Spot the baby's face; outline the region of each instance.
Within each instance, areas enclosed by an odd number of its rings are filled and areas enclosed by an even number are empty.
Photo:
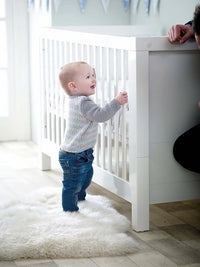
[[[77,94],[80,95],[89,96],[94,94],[95,93],[96,83],[95,71],[90,65],[86,64],[82,64],[76,67],[77,68],[75,77],[74,81],[76,85],[77,89]]]

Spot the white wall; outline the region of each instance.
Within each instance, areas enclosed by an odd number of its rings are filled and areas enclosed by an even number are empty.
[[[40,86],[40,75],[39,68],[40,64],[39,53],[39,36],[40,28],[45,27],[51,26],[51,5],[49,12],[46,11],[46,7],[44,5],[40,9],[39,1],[35,1],[35,5],[29,15],[29,21],[30,43],[30,77],[31,99],[31,122],[32,136],[32,140],[37,143],[41,142],[40,141],[41,125],[41,119],[40,115],[41,109],[41,104],[40,99],[41,101]]]
[[[81,13],[80,7],[77,1],[66,0],[62,0],[59,8],[57,12],[55,11],[54,4],[52,10],[52,26],[58,26],[81,25],[86,25],[90,26],[97,25],[128,25],[130,20],[129,11],[126,12],[123,7],[123,3],[122,0],[111,0],[108,9],[107,14],[105,11],[102,4],[101,0],[88,0],[86,5],[85,12]]]
[[[105,25],[124,25],[142,26],[147,26],[148,32],[152,32],[152,35],[159,35],[157,34],[166,35],[170,26],[175,23],[184,23],[192,18],[195,5],[200,2],[197,0],[176,0],[178,1],[170,0],[164,0],[160,1],[159,13],[155,14],[153,10],[153,4],[151,4],[150,14],[147,16],[145,12],[144,1],[139,1],[138,11],[134,15],[131,6],[127,13],[123,10],[122,0],[110,0],[110,5],[107,13],[104,12],[101,2],[101,0],[88,0],[87,2],[86,9],[84,14],[81,13],[78,1],[62,0],[57,13],[54,7],[54,0],[49,0],[50,6],[49,12],[46,11],[45,2],[47,1],[42,1],[43,5],[41,9],[39,5],[40,1],[39,0],[35,0],[35,5],[29,15],[30,44],[31,76],[30,80],[31,94],[31,114],[32,140],[39,144],[40,136],[40,93],[39,89],[40,81],[38,50],[38,32],[41,27],[49,26],[69,26],[73,25],[75,26],[86,25],[84,26]]]
[[[137,25],[148,25],[153,28],[158,26],[159,25],[160,25],[162,29],[161,31],[162,35],[167,35],[169,29],[172,25],[177,24],[184,24],[190,20],[192,19],[195,7],[198,4],[200,4],[200,0],[160,0],[159,11],[160,12],[155,12],[154,10],[153,1],[151,1],[150,10],[150,11],[149,15],[146,14],[144,6],[144,1],[139,1],[139,3],[138,10],[136,14],[131,13],[130,16],[130,24]]]
[[[12,62],[13,66],[13,73],[9,73],[8,78],[11,82],[12,86],[11,91],[11,96],[13,100],[12,104],[14,105],[13,110],[14,114],[12,120],[13,121],[12,125],[13,127],[9,130],[14,132],[10,139],[25,140],[30,140],[31,136],[30,121],[30,99],[29,76],[29,46],[28,23],[27,2],[26,0],[16,1],[12,0],[9,7],[13,11],[9,10],[12,12],[12,24],[10,24],[13,44],[8,43],[8,46],[13,46]]]
[[[138,9],[133,13],[133,3],[136,1],[130,1],[131,5],[126,13],[124,9],[122,0],[110,0],[110,5],[106,14],[102,5],[101,0],[88,0],[86,6],[85,12],[82,14],[79,6],[77,1],[66,0],[62,0],[59,8],[56,13],[56,11],[53,4],[52,13],[52,25],[54,26],[85,25],[89,26],[98,25],[146,25],[151,27],[152,33],[154,28],[161,27],[161,31],[162,35],[166,35],[170,26],[174,24],[181,23],[183,24],[188,21],[192,19],[193,13],[196,5],[200,3],[200,0],[160,0],[158,12],[154,12],[154,2],[155,1],[151,0],[150,5],[150,10],[149,15],[146,14],[145,7],[145,0],[138,0]]]

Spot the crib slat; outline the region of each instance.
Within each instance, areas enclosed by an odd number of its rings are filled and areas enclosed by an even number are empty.
[[[111,122],[111,118],[108,122],[107,129],[107,141],[108,153],[107,151],[108,157],[107,156],[108,163],[108,171],[111,172],[112,172],[112,135]],[[107,74],[107,78],[108,84],[107,82],[108,90],[108,101],[111,101],[111,74],[112,70],[111,53],[111,49],[107,48],[106,51],[107,55],[106,59],[107,59],[106,65],[108,66]]]
[[[59,83],[59,96],[60,102],[59,100],[60,110],[60,133],[60,139],[61,137],[60,144],[61,142],[61,141],[64,136],[64,105],[64,92]],[[59,60],[60,64],[59,69],[68,61],[64,61],[67,60],[66,50],[66,46],[65,42],[62,42],[61,44],[59,56]]]
[[[94,66],[92,60],[92,55],[91,50],[92,52],[92,47],[89,45],[88,44],[86,48],[87,60],[86,60],[93,68]]]
[[[54,99],[55,95],[54,84],[54,56],[55,50],[54,46],[55,42],[54,40],[51,40],[50,45],[50,105],[51,123],[51,140],[54,144],[55,140],[55,110]]]
[[[95,72],[97,73],[97,68],[98,70],[97,63],[98,65],[97,61],[98,63],[97,57],[98,59],[98,54],[97,50],[95,46],[91,46],[90,49],[88,45],[89,52],[88,53],[88,61],[91,65],[91,66],[95,68]],[[98,167],[100,163],[99,162],[99,144],[100,146],[99,133],[97,136],[97,139],[95,147],[95,163]],[[98,99],[97,95],[98,91],[98,85],[99,87],[98,82],[96,86],[96,90],[95,99],[96,103],[98,103]]]
[[[71,61],[71,57],[70,59],[71,53],[71,43],[70,42],[66,42],[65,44],[66,58],[66,62],[64,63],[67,63]]]
[[[45,96],[46,80],[45,76],[46,72],[45,65],[45,39],[41,39],[40,42],[40,49],[41,71],[41,88],[44,90],[41,90],[41,110],[42,130],[42,139],[46,138],[46,105]]]
[[[121,123],[122,145],[122,178],[125,179],[126,179],[127,172],[126,163],[126,152],[127,154],[126,147],[126,109],[124,105],[122,107]],[[125,58],[125,52],[123,49],[121,52],[121,86],[122,86],[121,90],[125,91],[126,89],[126,81],[125,76],[126,78],[126,73]]]
[[[83,55],[83,59],[82,60],[88,63],[89,63],[89,61],[88,58],[89,60],[88,55],[88,49],[87,49],[89,45],[85,45],[84,43],[82,50]]]
[[[74,51],[73,49],[74,57],[74,61],[78,61],[79,59],[79,47],[78,43],[73,43]]]
[[[128,163],[127,156],[127,151],[128,129],[128,111],[127,113],[128,108],[128,104],[127,103],[124,107],[124,127],[123,125],[124,133],[123,137],[124,149],[124,180],[125,178],[128,182],[129,180],[127,167],[127,161]],[[127,53],[124,49],[124,86],[124,90],[128,92],[127,83],[128,63],[127,65]]]
[[[50,114],[50,82],[51,84],[50,77],[50,40],[46,40],[46,56],[45,60],[46,64],[46,110],[47,128],[47,138],[50,142],[51,137],[50,120],[51,119]]]
[[[100,50],[100,66],[103,66],[100,69],[100,73],[101,83],[100,81],[101,87],[101,106],[104,106],[105,102],[105,82],[104,84],[105,78],[105,67],[106,69],[105,62],[105,50],[106,49],[102,48]],[[101,129],[101,166],[104,170],[105,168],[105,123],[101,123],[100,125]]]
[[[99,48],[95,47],[94,50],[94,62],[95,70],[97,78],[98,78],[100,74],[99,71],[100,67],[99,66],[100,62],[99,59],[99,52],[100,54]],[[95,152],[96,158],[95,156],[96,161],[96,165],[99,166],[100,166],[100,159],[99,155],[100,151],[99,152],[100,143],[99,132],[99,128],[98,126],[98,131],[97,140],[95,148]],[[99,88],[99,84],[97,81],[96,89],[95,100],[98,105],[99,103],[98,98]]]
[[[59,59],[60,59],[59,55],[60,49],[60,41],[56,41],[55,46],[54,61],[55,65],[54,76],[54,81],[55,87],[54,85],[55,93],[55,109],[56,131],[56,143],[59,147],[60,143],[60,126],[59,111],[60,107],[59,102],[59,92],[58,75],[57,77],[58,70],[60,63]]]
[[[70,42],[68,44],[69,52],[68,56],[69,55],[68,57],[69,61],[70,62],[74,61],[74,57],[73,48],[73,44],[74,43]]]
[[[118,111],[114,118],[114,136],[115,154],[115,173],[118,177],[119,175],[119,113]],[[119,56],[119,50],[116,49],[114,52],[114,71],[115,89],[115,95],[117,95],[119,91]]]

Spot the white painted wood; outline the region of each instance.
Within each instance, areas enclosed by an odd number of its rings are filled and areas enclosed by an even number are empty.
[[[119,112],[115,115],[114,120],[114,140],[115,158],[115,175],[118,176],[119,176]],[[114,73],[115,91],[115,97],[119,92],[119,67],[120,69],[119,63],[120,65],[119,58],[119,49],[115,49],[114,52]]]
[[[65,101],[64,91],[63,89],[58,87],[58,91],[60,88],[60,96],[59,94],[60,100],[59,104],[60,106],[60,111],[59,115],[60,119],[60,136],[61,140],[63,140],[65,129],[65,117],[64,119]],[[61,44],[61,51],[59,52],[59,56],[60,66],[58,66],[59,70],[64,64],[66,64],[67,57],[66,44],[67,43],[63,42]]]
[[[199,123],[200,112],[197,104],[200,98],[200,79],[198,71],[200,68],[200,51],[191,52],[187,53],[183,51],[176,52],[172,50],[163,52],[157,51],[153,52],[149,57],[151,69],[150,70],[150,103],[149,114],[151,123],[150,124],[149,144],[150,148],[150,203],[164,202],[198,198],[200,197],[200,183],[199,174],[191,172],[183,168],[175,161],[172,153],[174,142],[178,136],[193,126]],[[158,65],[162,67],[158,71]]]
[[[98,64],[99,64],[99,48],[94,46],[92,47],[96,47],[94,49],[94,62],[96,77],[99,77],[100,76]],[[98,131],[97,140],[95,148],[95,164],[98,166],[100,166],[100,159],[99,154],[100,140],[99,133],[100,129],[99,128],[101,127],[98,127]],[[96,90],[95,99],[95,100],[97,104],[99,104],[98,99],[98,92],[99,84],[97,80]]]
[[[198,177],[180,168],[173,158],[171,149],[177,135],[197,120],[198,114],[191,110],[190,106],[194,104],[195,99],[200,100],[199,87],[200,82],[198,72],[200,67],[199,52],[195,43],[189,43],[182,46],[170,44],[166,37],[148,37],[143,38],[100,35],[90,33],[81,33],[61,30],[49,29],[42,32],[46,44],[62,40],[65,44],[64,52],[68,61],[79,60],[85,60],[92,63],[95,67],[98,80],[95,99],[98,104],[104,105],[107,100],[115,96],[122,90],[127,90],[129,95],[129,112],[123,107],[120,120],[118,112],[112,122],[110,121],[105,124],[101,124],[95,150],[95,172],[94,181],[132,203],[132,226],[137,231],[144,231],[149,229],[149,201],[156,203],[173,200],[177,190],[180,186],[179,201],[185,197],[200,196],[197,186],[200,182]],[[50,122],[50,115],[57,109],[58,99],[52,99],[52,94],[48,93],[49,87],[45,86],[46,105],[47,133],[42,143],[42,152],[50,157],[59,148],[53,137],[53,132],[48,133],[48,127],[55,131],[54,120]],[[52,84],[56,82],[50,76],[54,73],[56,68],[52,68],[52,53],[47,51],[45,60],[47,67],[45,84],[49,83],[52,91]],[[173,91],[179,98],[176,104],[173,100]],[[53,100],[56,105],[53,110],[49,105]],[[48,167],[48,159],[44,158],[44,165]],[[58,58],[62,58],[61,52],[57,52]],[[192,81],[188,82],[188,76],[192,77]],[[60,112],[67,111],[61,107]],[[180,105],[184,99],[184,106]],[[128,142],[128,151],[125,143]],[[107,92],[107,88],[113,89]],[[181,122],[177,126],[177,120]],[[174,188],[170,191],[170,185]],[[192,120],[194,113],[196,117]],[[174,76],[178,74],[178,79]],[[177,106],[183,108],[179,110]],[[126,168],[128,162],[128,172]]]
[[[93,181],[98,184],[110,191],[116,194],[121,197],[130,202],[132,201],[131,196],[132,194],[131,189],[128,182],[125,181],[113,174],[95,165],[94,168],[94,172]]]
[[[121,130],[122,138],[121,136],[122,150],[122,178],[126,180],[127,178],[127,158],[126,139],[126,130],[127,126],[126,115],[126,105],[124,105],[120,108],[122,108],[121,121]],[[126,67],[125,55],[125,51],[123,49],[121,52],[121,86],[120,91],[126,91],[126,72],[128,71]]]
[[[46,170],[50,170],[51,168],[51,156],[50,156],[46,153],[41,152],[40,154],[41,160],[40,158],[41,165],[40,169],[44,171]]]
[[[100,67],[99,65],[100,73],[100,88],[98,88],[102,91],[100,93],[101,101],[101,106],[103,107],[105,104],[105,67],[106,69],[105,62],[105,51],[103,47],[100,47]],[[105,168],[105,123],[100,123],[101,133],[101,166],[104,170]]]
[[[50,40],[47,40],[48,47],[47,48],[47,54],[46,58],[47,60],[46,64],[47,70],[46,69],[47,73],[47,80],[48,78],[47,82],[46,87],[47,85],[46,90],[46,96],[47,118],[47,126],[48,140],[52,139],[51,138],[51,122],[50,124],[51,118],[50,107],[49,103],[50,99],[50,82],[51,84],[50,75],[50,65],[51,67],[50,58]]]
[[[112,172],[112,135],[111,120],[109,120],[107,124],[107,142],[108,152],[107,150],[108,156],[108,171],[111,172]],[[106,49],[107,57],[107,61],[106,63],[108,67],[107,72],[107,83],[108,89],[107,87],[108,93],[108,101],[111,101],[111,88],[112,70],[112,63],[111,59],[112,53],[110,52],[112,52],[110,48],[108,48]]]
[[[60,56],[59,58],[60,45],[60,41],[56,41],[55,44],[55,50],[54,57],[55,57],[54,61],[55,65],[54,74],[54,81],[55,99],[55,107],[56,125],[56,144],[59,146],[61,142],[60,137],[60,119],[59,114],[60,104],[59,97],[60,99],[59,93],[60,85],[59,87],[58,80],[58,69],[61,64],[59,60]]]
[[[40,80],[41,94],[41,108],[40,106],[41,114],[41,123],[42,127],[41,132],[41,137],[42,141],[45,137],[46,139],[46,115],[45,117],[46,111],[45,94],[46,79],[45,75],[46,71],[45,70],[46,66],[45,61],[46,57],[45,56],[46,54],[44,53],[45,49],[45,41],[46,40],[42,39],[40,41],[40,49],[41,53],[40,60],[40,65],[42,68]]]
[[[99,47],[108,47],[120,49],[125,49],[127,50],[132,49],[130,42],[126,42],[128,37],[113,36],[105,35],[93,34],[89,33],[77,32],[69,31],[65,31],[62,29],[54,29],[50,28],[48,29],[41,29],[40,34],[43,37],[51,38],[53,39],[64,40],[72,42],[73,44],[80,43],[98,46]],[[76,58],[72,58],[73,61]],[[70,40],[69,38],[70,35]]]
[[[129,68],[129,86],[131,89],[129,93],[129,102],[131,103],[129,106],[130,117],[129,124],[129,176],[132,198],[132,226],[137,231],[144,231],[149,229],[149,145],[148,141],[149,135],[149,125],[148,108],[149,104],[148,93],[148,85],[149,80],[148,73],[148,53],[147,51],[135,53],[132,51],[128,55],[130,63]]]

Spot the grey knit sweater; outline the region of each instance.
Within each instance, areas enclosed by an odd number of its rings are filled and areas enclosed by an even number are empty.
[[[88,149],[93,148],[96,142],[98,126],[98,122],[103,122],[108,120],[115,115],[115,114],[120,108],[119,103],[114,99],[109,103],[102,108],[95,104],[91,98],[86,96],[69,96],[69,108],[68,112],[67,125],[65,133],[64,140],[61,146],[61,149],[68,152],[78,153]]]

